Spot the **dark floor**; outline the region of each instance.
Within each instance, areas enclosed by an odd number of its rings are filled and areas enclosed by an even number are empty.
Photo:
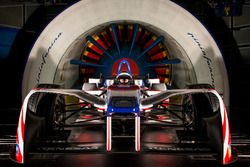
[[[113,145],[112,152],[108,153],[104,151],[88,153],[79,153],[64,154],[47,152],[47,155],[39,155],[32,159],[27,162],[24,166],[31,167],[116,167],[120,166],[133,167],[133,166],[138,167],[142,166],[145,167],[214,167],[221,166],[219,162],[212,156],[203,155],[201,146],[199,152],[193,154],[176,150],[172,150],[167,152],[155,152],[153,153],[145,151],[145,150],[139,153],[133,152],[134,147],[134,143],[130,141],[131,138],[121,142],[117,142],[117,138],[113,140]],[[180,137],[177,137],[175,130],[166,128],[165,129],[153,128],[147,130],[142,136],[142,140],[144,147],[151,147],[150,145],[157,143],[165,143],[165,148],[167,143],[180,143]],[[90,141],[95,141],[98,143],[102,143],[102,147],[104,150],[105,135],[102,131],[102,129],[96,130],[96,128],[90,128],[84,129],[80,128],[75,130],[73,134],[72,132],[69,138],[71,142],[83,142],[83,140],[87,143]],[[5,156],[0,156],[0,167],[9,167],[20,166],[9,160],[6,152]],[[250,158],[241,158],[236,162],[227,166],[238,167],[248,167],[250,164]],[[190,137],[184,135],[183,140]],[[238,141],[243,136],[237,136]],[[2,151],[0,154],[5,154]],[[157,147],[162,149],[163,147]],[[119,150],[116,148],[119,147]]]
[[[194,160],[188,156],[172,155],[145,154],[85,154],[81,155],[62,156],[54,160],[34,160],[24,166],[31,167],[111,167],[120,166],[133,167],[133,166],[137,167],[141,166],[146,167],[214,167],[221,166],[217,161],[211,160]],[[236,162],[226,166],[233,167],[249,167],[250,161],[248,160],[240,160]],[[9,167],[20,166],[9,160],[0,160],[0,167]]]

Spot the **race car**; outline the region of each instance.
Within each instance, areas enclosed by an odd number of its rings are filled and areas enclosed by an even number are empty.
[[[134,149],[136,152],[165,150],[164,149],[145,143],[141,143],[141,137],[144,133],[144,129],[152,126],[167,127],[179,133],[191,134],[202,139],[197,140],[193,138],[188,142],[194,145],[204,143],[212,150],[216,153],[218,159],[224,165],[233,162],[233,155],[231,146],[230,131],[226,108],[221,97],[215,89],[208,85],[198,87],[192,86],[192,89],[168,89],[166,85],[162,83],[156,78],[151,79],[147,77],[133,77],[128,61],[122,60],[118,68],[117,75],[110,77],[91,78],[83,84],[82,89],[62,89],[55,85],[45,84],[31,90],[29,94],[25,97],[20,114],[16,139],[16,146],[11,158],[17,162],[23,164],[28,160],[30,151],[42,151],[41,147],[44,143],[48,145],[60,141],[60,146],[65,148],[69,143],[73,129],[77,127],[90,126],[100,124],[106,133],[106,149],[102,147],[98,147],[97,151],[104,150],[108,152],[112,152],[112,143],[116,140],[114,136],[129,136],[134,143]],[[128,70],[124,71],[121,70],[121,65],[126,65]],[[182,143],[179,135],[178,144]],[[88,151],[97,148],[89,147]],[[87,150],[78,150],[80,153]],[[61,149],[64,151],[68,149]]]

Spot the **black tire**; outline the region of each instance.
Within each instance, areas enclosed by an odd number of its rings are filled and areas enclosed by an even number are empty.
[[[203,119],[210,116],[211,115],[211,111],[213,111],[211,104],[210,95],[208,94],[195,94],[191,95],[185,95],[183,96],[183,100],[184,110],[187,112],[184,114],[189,114],[189,115],[193,120],[192,126],[196,132],[200,134],[204,134],[206,131],[205,125]],[[203,83],[201,84],[195,84],[187,85],[186,89],[213,89],[213,87],[209,84]],[[214,98],[212,95],[211,98]]]
[[[38,104],[45,94],[43,93],[36,93],[34,94],[30,97],[28,105],[28,109],[34,113],[36,113],[36,111]],[[60,86],[55,84],[38,84],[36,88],[60,88]]]
[[[30,149],[31,151],[34,145],[35,147],[38,142],[45,137],[51,135],[53,132],[53,128],[54,118],[55,112],[59,109],[57,108],[64,105],[62,105],[64,102],[64,98],[60,95],[53,94],[39,93],[34,93],[30,98],[28,102],[27,113],[26,117],[25,130],[25,146],[24,150],[25,154],[29,153]],[[43,85],[38,85],[39,88],[59,88],[59,86],[58,85],[48,84],[41,84]]]
[[[39,135],[44,136],[45,134],[45,136],[52,133],[53,132],[53,128],[56,117],[57,112],[64,112],[61,110],[64,110],[64,97],[61,95],[54,94],[38,93],[34,93],[30,98],[28,105],[28,110],[32,112],[34,115],[45,119],[44,123],[39,133]],[[60,86],[59,85],[51,84],[41,84],[36,87],[38,88],[60,88]]]

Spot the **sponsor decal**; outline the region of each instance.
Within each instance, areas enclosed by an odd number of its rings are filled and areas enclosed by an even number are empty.
[[[212,65],[212,61],[208,56],[205,50],[200,42],[192,33],[188,32],[187,35],[189,35],[194,41],[198,46],[202,53],[202,56],[206,62],[210,73],[211,83],[212,86],[215,87],[215,82],[213,69],[211,63]]]
[[[62,34],[62,32],[60,32],[51,43],[49,47],[47,48],[46,52],[41,55],[42,59],[42,61],[38,70],[39,70],[39,71],[36,78],[37,82],[38,83],[39,83],[41,75],[42,70],[47,61],[47,58],[50,52],[50,51],[53,47],[56,42],[60,37]]]

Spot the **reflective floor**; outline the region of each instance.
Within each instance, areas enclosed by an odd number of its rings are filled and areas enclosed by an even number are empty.
[[[105,151],[99,151],[89,152],[79,151],[75,153],[66,154],[53,150],[47,150],[45,154],[41,154],[37,153],[25,166],[32,167],[116,167],[120,166],[133,167],[178,167],[212,167],[221,166],[212,154],[210,157],[211,150],[203,145],[199,145],[197,150],[195,143],[191,143],[187,141],[202,141],[202,139],[189,133],[189,135],[185,133],[181,129],[175,130],[173,128],[153,127],[144,129],[142,126],[143,133],[141,137],[142,145],[142,151],[138,153],[134,151],[134,141],[133,136],[129,138],[113,138],[112,152],[108,153]],[[68,142],[77,143],[77,145],[81,144],[84,149],[84,145],[92,145],[97,143],[101,150],[105,150],[105,132],[102,127],[98,126],[97,127],[75,128],[69,133]],[[0,167],[8,167],[19,166],[8,159],[8,152],[6,152],[5,156],[0,156]],[[228,165],[234,167],[249,167],[250,163],[250,158],[242,158],[233,164]],[[241,140],[236,143],[243,144],[242,135],[237,137]],[[179,148],[184,148],[183,144],[187,150],[182,150]],[[2,151],[0,154],[5,154]]]
[[[221,166],[217,161],[205,160],[200,161],[194,160],[185,156],[171,155],[145,154],[144,155],[136,154],[105,154],[107,155],[99,154],[86,154],[82,155],[78,155],[62,156],[54,160],[44,160],[40,159],[38,160],[33,160],[24,166],[33,167],[116,167],[120,166],[133,167],[143,166],[144,167],[210,167],[214,167]],[[240,160],[227,166],[234,167],[249,167],[250,161],[248,160]],[[0,167],[9,167],[18,166],[18,165],[9,160],[0,160]]]

